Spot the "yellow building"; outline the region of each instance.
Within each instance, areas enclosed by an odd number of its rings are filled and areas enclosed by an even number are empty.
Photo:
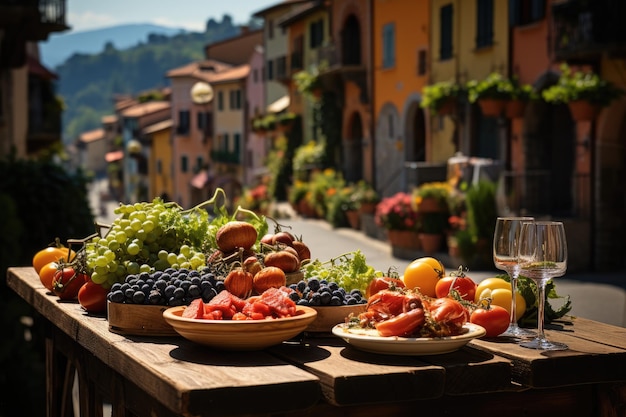
[[[464,86],[468,81],[485,79],[490,73],[496,72],[504,76],[510,76],[509,55],[508,0],[432,0],[431,5],[431,83],[442,81],[454,81]],[[503,131],[495,118],[484,118],[477,106],[466,103],[458,111],[455,118],[435,116],[431,120],[431,138],[433,146],[431,155],[432,161],[443,161],[458,151],[466,155],[498,159],[506,156],[502,143],[505,139]]]
[[[169,119],[147,127],[143,130],[143,134],[151,138],[151,146],[148,164],[149,180],[149,196],[152,198],[159,196],[166,200],[170,200],[174,194],[173,190],[172,171],[172,146],[171,142],[173,121]]]

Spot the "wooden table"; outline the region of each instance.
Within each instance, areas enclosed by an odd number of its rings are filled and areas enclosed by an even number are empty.
[[[417,357],[379,355],[358,351],[332,335],[293,340],[260,352],[225,352],[212,350],[177,337],[127,337],[110,332],[105,317],[88,315],[76,302],[62,302],[47,292],[32,267],[8,269],[7,284],[47,319],[46,359],[48,416],[71,416],[71,385],[76,370],[79,379],[81,416],[101,416],[103,399],[113,404],[113,416],[332,416],[413,416],[428,412],[438,415],[577,416],[609,416],[622,417],[626,415],[626,329],[579,318],[561,322],[547,331],[549,338],[567,343],[571,349],[558,352],[545,352],[526,349],[506,341],[475,340],[459,351],[447,354]]]

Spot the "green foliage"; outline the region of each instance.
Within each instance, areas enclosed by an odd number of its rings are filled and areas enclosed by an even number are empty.
[[[329,282],[335,282],[347,291],[354,289],[359,289],[364,295],[370,281],[374,278],[383,276],[383,272],[376,270],[366,262],[366,258],[361,251],[357,251],[349,252],[324,262],[317,259],[313,260],[302,268],[305,279],[316,277],[327,280]]]
[[[422,100],[420,104],[421,108],[426,108],[436,113],[441,109],[443,105],[451,99],[457,100],[465,93],[465,89],[457,83],[450,81],[444,81],[442,82],[438,82],[424,87],[422,91]]]
[[[469,188],[466,194],[466,202],[468,213],[468,228],[477,239],[492,239],[495,227],[495,223],[497,218],[496,193],[496,184],[490,181],[482,180]]]
[[[59,166],[47,161],[16,160],[12,157],[0,160],[0,229],[3,233],[0,254],[0,271],[5,277],[7,268],[13,266],[30,266],[34,254],[58,237],[63,243],[69,238],[81,238],[93,233],[95,229],[87,198],[86,179],[81,173],[71,174]],[[43,324],[30,306],[6,286],[6,282],[3,278],[0,282],[0,313],[3,341],[0,350],[0,368],[5,378],[0,379],[0,388],[6,401],[0,401],[0,415],[45,415],[45,408]],[[22,317],[31,317],[35,320],[31,326]],[[27,332],[32,335],[31,341],[24,337]]]
[[[510,98],[512,87],[510,81],[498,73],[492,73],[483,80],[471,80],[467,83],[468,97],[469,101],[473,103],[480,99],[486,98],[491,99],[506,99]]]
[[[542,96],[545,101],[551,103],[567,103],[571,101],[582,100],[590,101],[590,103],[604,107],[609,105],[612,101],[622,96],[624,91],[616,87],[611,83],[601,78],[596,74],[592,72],[572,71],[565,63],[561,67],[561,76],[556,84],[542,91]]]
[[[323,142],[309,141],[309,142],[299,147],[295,150],[292,163],[293,167],[294,178],[297,179],[303,180],[307,179],[309,172],[314,169],[318,169],[323,167],[325,148],[325,143]]]
[[[496,72],[489,74],[484,80],[471,80],[467,82],[466,86],[468,94],[468,100],[473,103],[481,99],[491,99],[510,100],[514,99],[527,100],[533,99],[537,96],[533,91],[532,86],[525,84],[520,84],[518,79],[515,77],[509,79]]]

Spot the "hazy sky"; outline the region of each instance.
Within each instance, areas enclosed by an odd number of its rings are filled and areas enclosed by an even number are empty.
[[[232,16],[234,23],[239,24],[247,23],[252,13],[278,3],[283,0],[67,0],[66,20],[73,32],[95,29],[129,23],[148,23],[177,28],[181,27],[193,31],[204,31],[206,21],[212,17],[219,21],[225,13]]]

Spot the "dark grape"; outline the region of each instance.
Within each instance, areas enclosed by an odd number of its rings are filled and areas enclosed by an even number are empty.
[[[135,291],[132,297],[132,299],[133,303],[138,304],[143,304],[143,303],[145,300],[146,296],[144,292],[140,291]]]
[[[114,290],[116,291],[111,291],[109,294],[109,300],[112,302],[118,303],[122,303],[125,299],[125,295],[123,291],[119,290]]]

